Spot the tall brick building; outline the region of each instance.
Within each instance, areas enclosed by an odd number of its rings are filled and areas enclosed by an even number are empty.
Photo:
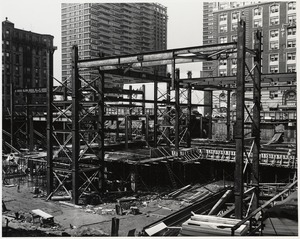
[[[277,2],[256,2],[205,2],[203,6],[203,44],[216,44],[236,41],[237,37],[237,23],[242,18],[246,23],[246,47],[253,49],[254,45],[254,34],[258,29],[262,31],[263,40],[262,45],[262,74],[287,73],[296,72],[296,1],[289,2],[285,1]],[[262,90],[262,106],[264,111],[275,110],[281,107],[295,110],[296,106],[296,91],[293,89],[285,90]],[[228,59],[220,59],[219,62],[204,62],[203,67],[202,76],[229,76],[236,75],[236,55],[232,54]],[[223,92],[215,91],[213,99],[214,110],[216,114],[221,113],[224,105],[224,100],[226,97]],[[253,63],[252,58],[246,58],[247,65],[252,69]],[[235,92],[232,95],[232,102],[234,102],[235,96]],[[291,82],[286,82],[286,84],[294,84]],[[245,93],[251,95],[252,92]]]
[[[47,51],[52,51],[56,48],[53,45],[53,36],[46,34],[40,34],[20,29],[15,28],[14,24],[7,19],[2,22],[2,101],[3,113],[9,112],[10,106],[10,86],[13,81],[14,89],[37,88],[46,88],[47,82],[47,73],[48,69],[47,64]],[[31,100],[31,104],[45,104],[45,112],[46,110],[46,94],[33,94]],[[25,93],[16,92],[14,95],[16,104],[25,104]],[[15,110],[25,110],[20,108]]]

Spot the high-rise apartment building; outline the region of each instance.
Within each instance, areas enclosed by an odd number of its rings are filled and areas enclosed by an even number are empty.
[[[246,23],[246,48],[254,49],[254,34],[259,29],[262,33],[262,74],[283,73],[296,72],[296,1],[262,2],[257,1],[255,2],[205,2],[203,5],[203,44],[216,44],[236,41],[238,21],[242,18]],[[262,102],[263,110],[267,111],[275,109],[283,105],[289,104],[291,108],[296,107],[296,90],[262,90]],[[233,54],[226,59],[221,59],[217,62],[204,62],[203,67],[202,76],[231,76],[236,75],[236,70],[237,62],[236,55]],[[225,96],[224,92],[214,92],[213,104],[216,111],[221,112],[224,105]],[[254,63],[250,56],[246,61],[251,70]],[[233,92],[232,97],[234,103],[235,94]],[[286,82],[286,84],[294,84],[291,82]]]
[[[6,20],[2,22],[2,102],[3,112],[6,113],[10,108],[10,84],[13,83],[14,89],[43,88],[47,88],[47,72],[48,68],[47,63],[47,52],[55,50],[53,43],[53,36],[46,34],[40,34],[20,29],[15,28],[14,23],[10,22],[6,17]],[[47,99],[45,94],[41,93],[42,94],[33,94],[31,100],[30,104],[46,104]],[[15,104],[25,104],[26,99],[24,93],[20,92],[14,92]]]
[[[167,8],[159,4],[153,3],[88,3],[80,4],[74,3],[70,4],[62,3],[62,76],[64,80],[70,75],[71,67],[71,49],[72,45],[78,45],[79,51],[79,58],[84,59],[97,58],[101,54],[107,56],[129,54],[159,50],[165,50],[167,47]],[[166,67],[160,67],[160,74],[166,74]],[[89,77],[87,74],[85,77]]]

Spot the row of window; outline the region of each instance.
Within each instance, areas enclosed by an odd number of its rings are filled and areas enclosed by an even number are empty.
[[[270,33],[270,43],[269,48],[270,50],[274,50],[279,49],[279,40],[277,39],[278,35],[278,31],[274,30],[271,30]],[[296,46],[296,38],[291,38],[293,39],[287,39],[286,44],[286,48],[295,48]],[[296,35],[296,28],[290,28],[292,29],[288,29],[288,36],[291,36]],[[227,43],[227,36],[222,36],[220,37],[219,38],[219,43]],[[238,41],[237,40],[237,35],[232,35],[231,37],[231,41],[234,42]]]
[[[231,8],[235,8],[240,7],[246,4],[245,2],[220,2],[218,8],[219,10],[223,10]],[[269,12],[273,14],[276,13],[278,13],[280,8],[279,4],[275,3],[269,6]],[[288,2],[287,5],[287,11],[291,11],[296,10],[296,1],[292,1],[294,2]],[[262,11],[261,7],[258,7],[253,10],[253,15],[260,15]]]
[[[288,64],[290,65],[286,65],[286,72],[291,73],[296,72],[296,64]],[[279,73],[279,66],[277,65],[271,65],[269,68],[269,73]],[[219,76],[226,76],[229,74],[227,74],[228,72],[226,68],[220,68],[219,71]],[[231,73],[230,75],[235,76],[237,73],[237,69],[235,68],[230,69]]]
[[[296,52],[290,52],[286,54],[286,61],[295,61],[296,59]],[[279,54],[270,54],[269,57],[270,62],[278,62],[279,58]],[[223,59],[219,60],[219,65],[223,66],[225,65],[226,67],[227,63],[227,59]],[[237,64],[237,58],[232,58],[231,61],[231,65],[234,66]]]
[[[289,15],[287,21],[288,19],[288,25],[293,26],[297,25],[296,24],[296,14],[292,14],[294,15]],[[220,20],[219,32],[222,33],[224,33],[228,31],[227,21],[226,23],[225,23]],[[269,20],[269,25],[272,26],[279,25],[279,16],[274,16],[276,17],[271,17]],[[256,18],[258,19],[253,19],[253,28],[257,28],[262,27],[262,18]],[[238,23],[236,22],[232,22],[231,25],[231,31],[236,31],[238,26]]]

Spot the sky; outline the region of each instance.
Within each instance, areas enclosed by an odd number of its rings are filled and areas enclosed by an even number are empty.
[[[28,0],[24,1],[14,0],[2,0],[0,4],[0,12],[1,22],[8,18],[8,20],[14,23],[16,28],[22,29],[42,34],[49,34],[54,36],[54,45],[58,47],[54,55],[54,78],[61,79],[61,3],[66,3],[69,1],[55,0]],[[154,2],[160,3],[168,8],[168,43],[167,41],[168,49],[179,48],[202,45],[202,1],[196,0],[159,0],[151,2]],[[200,77],[200,63],[192,63],[178,65],[182,77],[186,78],[187,71],[191,70],[193,74],[193,77]],[[134,0],[134,2],[150,2],[147,0]],[[103,0],[90,0],[89,2],[103,2]],[[74,0],[69,3],[77,2],[81,3],[85,1]],[[115,1],[107,0],[104,2],[123,2],[121,1]]]

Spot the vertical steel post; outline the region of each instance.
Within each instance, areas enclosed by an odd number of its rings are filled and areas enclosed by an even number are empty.
[[[78,204],[79,194],[79,154],[80,148],[79,127],[79,108],[80,94],[79,90],[80,88],[80,84],[78,68],[78,45],[77,47],[76,45],[72,47],[72,201],[74,204]]]
[[[33,116],[31,115],[29,115],[29,120],[28,118],[29,122],[29,151],[32,151],[34,148],[34,129]]]
[[[125,149],[128,149],[129,146],[128,145],[129,138],[128,133],[129,135],[128,119],[129,116],[127,114],[125,117]]]
[[[10,86],[10,109],[11,113],[10,124],[11,140],[10,142],[11,146],[16,146],[14,145],[15,143],[15,138],[14,133],[15,131],[14,126],[15,126],[14,119],[15,112],[14,95],[14,84],[12,80],[11,79]]]
[[[98,92],[99,90],[98,99],[98,106],[99,110],[98,115],[97,129],[98,135],[98,140],[99,150],[98,154],[100,170],[99,175],[99,188],[101,188],[103,192],[104,191],[106,187],[106,180],[105,182],[106,177],[105,173],[106,167],[104,157],[105,157],[104,144],[105,132],[104,134],[105,123],[104,114],[105,116],[104,99],[105,77],[104,73],[100,71],[99,73],[100,77],[100,79],[98,82]],[[117,132],[119,132],[118,117],[117,119]]]
[[[53,106],[52,108],[53,102],[53,78],[52,80],[53,72],[53,52],[47,52],[47,66],[48,64],[47,71],[47,195],[49,196],[53,191],[54,186],[53,183],[53,176],[54,178],[53,171],[53,136],[52,138],[53,132]]]
[[[146,92],[145,85],[142,85],[142,93],[143,91],[142,98],[142,115],[144,116],[146,112],[145,107],[145,94]],[[145,125],[146,117],[145,120],[142,120],[142,135],[145,134],[146,134],[145,131]],[[148,141],[147,138],[146,141]]]
[[[130,93],[129,96],[129,102],[130,106],[129,109],[129,113],[130,117],[128,119],[129,124],[128,131],[128,137],[131,141],[132,137],[132,117],[131,117],[133,110],[132,93],[132,85],[130,85],[129,88]]]
[[[237,79],[236,83],[237,87],[236,92],[237,97],[236,100],[236,127],[235,131],[236,151],[235,176],[234,188],[235,190],[235,218],[242,219],[243,215],[243,166],[244,144],[244,104],[245,78],[244,80],[245,74],[245,23],[242,19],[238,25],[237,53]]]
[[[176,69],[175,72],[175,151],[179,154],[180,133],[180,96],[179,76],[180,74],[179,69]],[[174,65],[175,67],[175,64]]]
[[[166,102],[167,106],[166,109],[167,113],[165,117],[165,124],[169,126],[171,125],[170,120],[170,113],[171,109],[170,105],[171,97],[170,98],[171,91],[171,87],[169,81],[166,86]],[[166,143],[169,148],[170,146],[170,127],[166,127],[165,132],[167,140],[168,139]]]
[[[158,121],[157,117],[158,117],[157,113],[158,109],[158,104],[157,99],[158,101],[158,81],[157,72],[155,72],[156,76],[156,78],[154,82],[154,146],[156,149],[157,145],[157,133]]]
[[[188,106],[187,115],[187,147],[191,147],[191,123],[192,107],[192,88],[190,82],[187,87],[188,87],[187,104],[188,104],[187,108]]]
[[[251,179],[252,183],[255,188],[255,192],[252,207],[253,211],[259,207],[259,165],[260,143],[260,114],[261,92],[261,32],[257,31],[255,35],[255,39],[254,48],[256,54],[254,58],[254,63],[256,66],[254,70],[253,89],[253,102],[254,100],[253,114],[252,137],[255,137],[254,141],[253,152],[252,170]]]
[[[212,122],[213,106],[213,91],[209,91],[209,96],[208,94],[209,100],[209,105],[210,105],[208,117],[208,138],[211,139],[212,139]]]
[[[227,92],[227,105],[226,118],[227,134],[227,140],[230,140],[230,116],[231,118],[230,111],[230,104],[231,106],[230,98],[231,92],[229,89]]]

